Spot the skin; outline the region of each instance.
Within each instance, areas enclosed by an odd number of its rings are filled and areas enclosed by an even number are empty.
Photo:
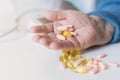
[[[86,49],[92,46],[101,45],[103,45],[107,43],[111,40],[114,33],[114,27],[110,24],[108,23],[104,20],[97,16],[93,15],[89,16],[87,14],[77,11],[69,10],[65,10],[63,11],[50,11],[46,12],[44,16],[48,19],[53,21],[53,22],[41,25],[35,26],[31,28],[31,32],[36,34],[33,38],[34,41],[47,47],[48,48],[56,50],[65,49]],[[56,33],[59,32],[55,29],[59,26],[61,26],[62,25],[73,25],[74,29],[75,27],[75,32],[79,35],[77,35],[73,37],[67,38],[67,40],[61,41],[56,39]]]

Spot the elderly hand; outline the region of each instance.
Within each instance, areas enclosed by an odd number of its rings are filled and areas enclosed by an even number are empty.
[[[88,48],[92,46],[98,45],[102,45],[108,43],[112,38],[114,31],[114,27],[102,19],[98,17],[93,15],[89,16],[84,13],[78,11],[66,10],[64,11],[48,11],[45,15],[46,18],[53,21],[53,22],[41,25],[35,26],[31,28],[31,32],[36,33],[36,37],[35,35],[33,38],[34,41],[39,43],[51,49],[57,50],[64,49],[84,49]],[[75,32],[79,35],[77,35],[73,37],[67,38],[67,40],[63,40],[63,41],[57,39],[56,36],[57,31],[56,28],[62,25],[73,25],[74,29],[75,27]],[[39,34],[41,33],[45,35],[43,35]]]

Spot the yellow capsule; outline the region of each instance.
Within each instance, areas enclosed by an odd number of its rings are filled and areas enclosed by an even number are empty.
[[[76,60],[76,58],[75,57],[71,57],[71,59],[74,63]]]
[[[64,63],[68,66],[67,67],[71,68],[69,69],[74,69],[75,68],[73,64],[70,62],[69,62]]]
[[[86,66],[89,60],[90,59],[86,58],[84,59],[83,59],[80,65],[81,66]]]
[[[72,50],[68,50],[68,53],[73,54],[74,52],[73,48]]]
[[[75,50],[71,49],[73,50],[64,50],[62,51],[64,55],[65,56],[69,58],[70,60],[75,61],[81,57],[80,51],[79,50]]]
[[[69,56],[70,54],[70,52],[69,54],[67,50],[62,50],[62,53],[65,55]]]
[[[59,59],[60,62],[64,62],[63,56],[60,56]]]
[[[75,53],[71,53],[70,55],[71,57],[75,57],[77,55]]]
[[[74,53],[77,54],[81,54],[81,51],[79,50],[75,50]]]
[[[76,56],[70,56],[70,59],[74,62],[80,58],[82,56],[78,55],[74,55]]]
[[[66,57],[62,56],[60,56],[59,59],[60,62],[67,62],[68,61]]]
[[[62,35],[65,37],[71,37],[73,35],[68,31],[62,31]]]
[[[74,55],[81,54],[80,50],[71,50],[68,52]]]
[[[77,60],[82,57],[79,53],[78,55],[75,56],[76,61]]]
[[[65,55],[64,56],[64,60],[69,60],[69,56]]]
[[[81,68],[76,68],[74,71],[81,74],[86,74],[87,72],[85,69]]]
[[[62,53],[67,53],[67,51],[66,50],[62,50]]]
[[[77,70],[75,66],[74,67],[74,62],[78,60],[78,59],[82,57],[80,50],[76,50],[73,49],[69,50],[62,50],[63,56],[60,56],[59,61],[60,59],[60,63],[61,61],[66,67],[72,69],[70,70],[75,70],[75,72],[79,72],[79,73],[84,74],[85,72],[86,71],[82,71],[80,72],[78,68]],[[84,63],[87,63],[86,59],[84,60],[82,60],[82,64],[79,65],[83,66],[86,64]]]

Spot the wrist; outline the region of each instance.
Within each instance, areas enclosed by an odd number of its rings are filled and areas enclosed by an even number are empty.
[[[93,15],[92,15],[89,17],[93,20],[91,21],[95,23],[92,24],[95,24],[93,25],[99,29],[98,32],[99,30],[98,35],[100,36],[99,39],[100,37],[99,41],[100,43],[98,44],[105,44],[110,42],[113,36],[115,28],[114,30],[114,28],[111,24],[107,22],[103,19],[97,16]],[[100,42],[100,40],[101,40],[101,41]]]

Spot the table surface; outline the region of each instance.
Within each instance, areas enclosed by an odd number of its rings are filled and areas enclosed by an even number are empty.
[[[64,70],[60,69],[59,64],[60,64],[58,59],[60,54],[61,54],[61,51],[54,51],[46,48],[41,45],[38,44],[33,42],[31,38],[31,35],[22,35],[16,32],[9,35],[9,36],[2,39],[0,39],[0,80],[113,80],[117,79],[118,80],[120,79],[119,74],[120,76],[120,68],[114,69],[113,68],[108,70],[103,71],[95,75],[94,75],[90,73],[83,75],[74,73],[67,69],[68,70]],[[102,60],[106,62],[112,61],[115,62],[120,63],[120,51],[119,53],[120,47],[120,43],[116,43],[118,44],[114,44],[90,49],[85,51],[84,54],[85,57],[95,57],[99,54],[104,53],[108,54],[108,56]],[[9,38],[10,37],[12,38]]]
[[[120,78],[120,68],[115,69],[111,69],[103,71],[95,75],[89,73],[84,75],[74,73],[67,69],[68,70],[64,70],[60,69],[59,64],[60,64],[59,60],[59,56],[61,53],[61,51],[54,51],[46,48],[38,44],[33,42],[31,38],[31,35],[27,34],[22,34],[16,31],[12,33],[6,37],[2,38],[0,38],[0,80],[119,80]],[[106,62],[112,61],[115,62],[120,63],[120,51],[119,53],[120,47],[120,43],[116,43],[118,44],[114,44],[90,49],[85,51],[84,54],[85,57],[96,57],[98,54],[105,53],[109,56],[102,60]],[[9,14],[9,16],[7,11],[7,16],[0,15],[0,33],[12,29],[14,26],[11,24],[15,24],[14,21],[14,17],[13,13]],[[5,5],[5,7],[0,7],[2,11],[3,10],[10,10],[11,12],[11,7]],[[11,14],[13,17],[13,18],[10,16]],[[3,4],[2,2],[1,4]]]

